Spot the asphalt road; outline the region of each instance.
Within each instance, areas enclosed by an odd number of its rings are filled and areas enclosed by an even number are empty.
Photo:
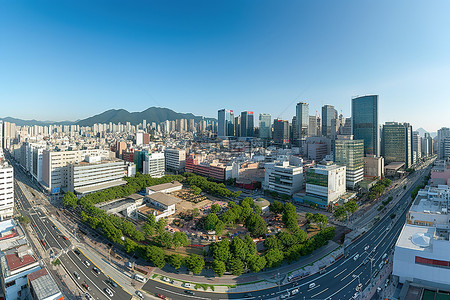
[[[28,199],[15,181],[15,200],[20,213],[29,216],[35,236],[40,242],[47,255],[52,258],[58,256],[63,266],[79,288],[85,293],[87,292],[95,299],[107,300],[118,299],[131,299],[131,296],[119,287],[113,287],[105,281],[109,278],[102,272],[96,274],[93,270],[94,264],[81,253],[77,256],[69,240],[65,240],[59,230],[46,216],[42,210],[34,205],[33,199]],[[16,166],[14,171],[23,182],[27,184],[26,179],[27,176],[23,174],[23,170]],[[109,296],[105,290],[107,287],[113,292],[113,297]],[[90,289],[88,291],[81,285],[86,284]],[[80,280],[74,276],[74,272],[78,273]],[[85,261],[89,261],[90,267],[86,266]]]
[[[317,273],[297,281],[274,288],[253,291],[249,293],[228,293],[220,294],[193,290],[196,295],[189,295],[185,293],[186,289],[179,288],[160,282],[150,280],[144,285],[143,289],[151,293],[160,293],[171,299],[181,299],[185,298],[194,299],[267,299],[275,298],[294,299],[312,299],[316,300],[325,299],[350,299],[355,295],[357,286],[361,283],[363,291],[377,276],[379,272],[392,252],[397,239],[402,229],[410,205],[409,201],[410,195],[416,184],[422,182],[425,172],[421,169],[421,174],[415,181],[396,205],[378,223],[346,249],[346,258],[338,261],[321,274]],[[395,223],[389,216],[394,213],[399,217]],[[291,291],[298,288],[298,293],[292,296]],[[356,299],[362,298],[356,295]]]

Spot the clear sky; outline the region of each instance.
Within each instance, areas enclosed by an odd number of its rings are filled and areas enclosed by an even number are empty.
[[[19,118],[57,121],[81,119],[113,108],[141,111],[151,106],[167,107],[179,112],[216,117],[218,109],[251,110],[258,114],[262,112],[290,120],[295,113],[296,101],[310,102],[311,115],[324,104],[331,104],[348,117],[352,95],[380,94],[380,121],[406,121],[430,131],[450,124],[450,1],[333,1],[211,1],[110,1],[61,1],[25,1],[5,0],[0,2],[0,117],[10,116]]]

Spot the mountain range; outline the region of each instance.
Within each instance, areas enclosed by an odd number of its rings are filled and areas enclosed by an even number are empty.
[[[179,119],[193,119],[197,122],[202,119],[215,121],[215,118],[204,118],[201,116],[196,116],[191,113],[179,113],[167,108],[151,107],[141,112],[129,112],[124,109],[112,109],[104,112],[81,120],[56,122],[48,121],[28,120],[24,120],[10,117],[0,118],[0,120],[13,123],[20,126],[28,125],[29,126],[33,125],[46,126],[53,124],[58,125],[70,125],[91,126],[97,123],[107,123],[111,122],[115,124],[120,123],[124,124],[124,123],[129,122],[133,125],[141,124],[143,120],[147,120],[147,124],[154,122],[159,123],[167,120],[171,121]]]
[[[418,132],[421,137],[425,137],[424,136],[425,133],[429,133],[432,138],[436,137],[437,136],[437,132],[429,132],[422,128],[419,128],[415,130],[413,128],[413,130]]]

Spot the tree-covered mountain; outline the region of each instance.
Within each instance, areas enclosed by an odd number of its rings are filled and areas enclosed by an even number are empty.
[[[120,123],[124,124],[124,123],[129,122],[133,125],[137,125],[146,119],[148,125],[152,122],[160,123],[166,120],[189,119],[193,119],[197,122],[203,118],[200,116],[196,116],[191,113],[179,113],[167,108],[151,107],[141,112],[129,112],[123,109],[112,109],[85,119],[74,121],[64,121],[60,122],[31,120],[24,120],[10,117],[0,118],[5,122],[10,122],[20,126],[24,126],[26,125],[30,126],[34,125],[45,126],[52,124],[65,125],[77,124],[81,126],[91,126],[97,123],[107,123],[111,122],[115,124]],[[212,118],[205,118],[205,120],[216,120]]]
[[[117,123],[119,122],[124,123],[129,122],[133,125],[141,124],[143,120],[147,120],[147,124],[154,122],[159,123],[167,120],[188,119],[193,119],[197,122],[203,118],[200,116],[196,116],[191,113],[178,113],[170,109],[166,108],[155,107],[151,107],[141,112],[128,112],[127,110],[121,109],[116,110],[116,109],[109,110],[97,115],[81,120],[75,123],[81,126],[91,126],[96,123],[110,123],[108,122]],[[207,120],[212,120],[214,119],[208,118],[204,118]]]

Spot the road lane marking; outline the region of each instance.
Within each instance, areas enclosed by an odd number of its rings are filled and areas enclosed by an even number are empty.
[[[210,298],[206,298],[202,297],[193,296],[185,294],[182,294],[169,290],[156,286],[154,287],[161,290],[162,290],[166,292],[172,293],[180,296],[194,298],[200,299],[211,300]]]
[[[338,277],[340,275],[348,269],[346,268],[334,276],[334,278]]]
[[[359,268],[360,264],[359,266],[349,273],[344,277],[340,280],[343,281],[345,279],[350,275],[358,268]]]
[[[326,291],[327,290],[329,289],[327,288],[326,288],[320,292],[315,294],[310,297],[313,298],[318,295]]]

